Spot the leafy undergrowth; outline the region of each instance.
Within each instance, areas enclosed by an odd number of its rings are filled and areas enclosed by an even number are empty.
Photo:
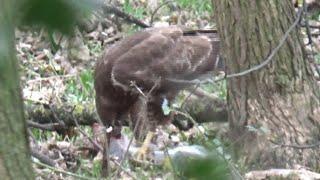
[[[74,104],[94,103],[93,73],[94,65],[105,49],[115,43],[124,36],[140,29],[136,25],[126,24],[112,15],[101,15],[100,11],[84,22],[87,28],[76,30],[73,36],[66,37],[56,32],[49,32],[44,29],[32,30],[22,27],[16,30],[17,53],[19,58],[22,78],[23,94],[27,106],[31,104],[50,105],[67,103]],[[195,123],[193,127],[186,131],[180,131],[173,125],[158,128],[155,149],[164,153],[166,156],[160,164],[150,162],[146,165],[133,162],[129,160],[120,164],[112,163],[112,178],[129,179],[225,179],[233,175],[240,176],[237,169],[245,168],[232,162],[230,146],[233,144],[224,138],[228,125],[224,122],[211,122],[199,124]],[[101,179],[101,152],[90,142],[89,137],[101,145],[103,140],[99,128],[95,126],[80,126],[68,129],[65,133],[31,128],[31,146],[41,153],[51,158],[57,163],[53,169],[33,158],[34,164],[38,179]],[[153,24],[157,26],[161,25],[178,24],[201,29],[214,27],[214,24],[210,23],[212,10],[209,0],[200,1],[196,0],[177,0],[163,3],[163,7],[158,8],[161,4],[155,4],[145,0],[133,1],[123,0],[116,1],[115,5],[132,15],[149,23],[153,19]],[[226,99],[226,83],[223,81],[218,83],[204,84],[199,87],[206,92],[223,100]],[[206,158],[202,158],[185,155],[171,157],[168,152],[178,147],[188,145],[194,147],[196,151],[201,153],[205,149]],[[188,94],[184,92],[180,94],[175,103],[170,107],[163,106],[164,111],[170,111],[174,108],[179,107],[183,104]],[[128,141],[133,137],[130,128],[124,128],[123,133]],[[190,120],[190,115],[184,112],[184,120]],[[316,56],[316,64],[320,63],[320,52]],[[58,119],[52,118],[53,122]]]
[[[49,32],[44,29],[31,30],[22,26],[16,30],[17,50],[21,69],[23,92],[26,106],[36,104],[50,107],[56,104],[75,104],[94,103],[93,72],[95,63],[105,49],[115,43],[124,36],[140,29],[136,26],[127,24],[110,15],[94,16],[85,21],[86,26],[94,26],[91,30],[84,29],[76,30],[73,36],[67,37],[55,32]],[[226,160],[230,160],[230,155],[226,154],[222,143],[216,138],[217,129],[208,131],[209,125],[196,125],[187,131],[180,131],[173,125],[158,128],[155,141],[156,151],[162,153],[173,150],[178,147],[190,145],[198,145],[191,151],[199,151],[203,148],[214,151],[206,158],[189,157],[184,154],[172,157],[168,155],[157,164],[150,161],[146,164],[141,164],[131,161],[129,156],[121,165],[111,162],[111,178],[119,177],[123,179],[148,179],[152,178],[161,179],[191,178],[204,179],[211,177],[225,177],[229,175]],[[78,126],[62,132],[41,130],[36,128],[30,128],[31,138],[31,148],[57,162],[54,168],[48,166],[37,159],[33,158],[37,179],[101,179],[101,152],[90,141],[88,137],[102,146],[103,138],[95,126]],[[129,1],[117,2],[117,6],[127,13],[144,20],[150,24],[150,17],[153,13],[153,25],[183,24],[195,28],[209,28],[213,26],[209,23],[211,8],[209,1],[192,1],[191,3],[181,0],[165,3],[159,10],[147,1]],[[201,88],[210,93],[214,93],[218,97],[225,99],[225,82],[212,85],[202,85]],[[125,138],[132,139],[132,131],[126,127],[123,132]],[[180,95],[174,105],[176,107],[180,106],[187,95]],[[201,169],[201,175],[197,172],[195,168]],[[53,117],[52,122],[58,120]],[[132,146],[136,146],[136,142]]]

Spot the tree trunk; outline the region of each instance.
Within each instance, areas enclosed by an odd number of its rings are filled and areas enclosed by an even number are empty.
[[[272,167],[281,167],[290,168],[298,164],[316,169],[320,169],[320,162],[316,157],[320,157],[320,153],[318,143],[320,135],[320,114],[319,103],[320,93],[313,76],[310,66],[304,58],[304,50],[299,30],[296,26],[280,49],[273,58],[271,63],[259,70],[240,77],[228,79],[228,117],[231,131],[230,136],[236,141],[237,153],[239,160],[251,168],[258,169]],[[256,0],[245,1],[233,0],[213,0],[217,25],[224,52],[222,52],[226,61],[228,74],[241,72],[262,63],[283,38],[285,33],[293,23],[296,17],[293,5],[289,0],[270,0],[266,1]],[[315,144],[310,146],[305,145]]]
[[[17,65],[17,61],[15,56],[13,14],[14,13],[15,1],[9,0],[0,0],[0,175],[1,179],[33,179],[32,166],[31,168],[30,159],[25,122],[22,101],[19,85],[19,81]]]

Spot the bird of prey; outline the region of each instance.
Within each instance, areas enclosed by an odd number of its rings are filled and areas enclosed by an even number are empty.
[[[138,127],[134,134],[137,139],[142,136],[145,140],[137,156],[138,159],[143,159],[157,125],[169,123],[173,114],[165,114],[162,109],[163,103],[170,103],[181,89],[191,86],[188,82],[196,79],[214,70],[217,64],[219,51],[219,41],[217,33],[200,33],[196,31],[190,31],[177,26],[160,28],[152,28],[138,32],[125,38],[111,47],[107,49],[96,65],[95,72],[96,108],[102,122],[108,127],[112,126],[112,130],[108,135],[109,138],[117,138],[121,137],[121,127],[127,119],[133,124],[131,127]],[[144,123],[139,122],[139,118],[144,119]],[[141,132],[148,130],[148,133]]]

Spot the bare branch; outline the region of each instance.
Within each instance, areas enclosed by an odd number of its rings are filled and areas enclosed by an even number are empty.
[[[61,124],[59,123],[52,123],[42,124],[38,123],[28,120],[27,123],[28,126],[31,127],[43,130],[52,131],[57,131],[55,130],[65,128],[65,126],[61,126]]]
[[[129,82],[131,83],[130,86],[133,86],[144,98],[148,98],[147,97],[142,90],[138,87],[134,81]]]
[[[49,169],[55,172],[61,173],[69,176],[75,177],[79,179],[90,180],[94,180],[97,178],[91,178],[83,176],[76,174],[66,171],[59,169],[43,163],[39,162],[33,161],[33,163],[38,165]]]
[[[297,14],[297,17],[295,21],[294,22],[285,33],[284,35],[278,44],[271,52],[267,58],[260,64],[242,72],[228,75],[227,74],[225,78],[228,79],[236,77],[238,77],[246,75],[254,71],[256,71],[264,67],[269,64],[272,60],[273,58],[285,42],[289,36],[290,34],[298,24],[300,21],[303,11],[303,10],[304,9],[300,8]]]
[[[227,75],[224,77],[214,80],[208,80],[208,79],[203,81],[197,80],[199,79],[189,81],[187,80],[175,79],[167,78],[166,80],[177,83],[188,84],[201,84],[211,82],[217,82],[223,80],[232,78],[237,77],[244,76],[252,72],[259,70],[269,64],[273,59],[273,58],[285,42],[289,36],[290,34],[299,23],[304,9],[300,8],[297,14],[297,17],[295,21],[294,22],[285,33],[280,41],[276,47],[275,47],[264,61],[258,65],[251,68],[238,73],[231,74]]]
[[[106,13],[112,13],[116,15],[117,16],[122,18],[128,22],[133,23],[143,28],[147,28],[151,26],[149,25],[148,25],[140,20],[131,15],[128,14],[122,11],[116,7],[112,5],[108,5],[103,3],[103,11]],[[100,6],[102,4],[101,2]]]
[[[104,148],[102,147],[95,141],[84,131],[81,128],[76,118],[74,117],[71,118],[73,119],[75,124],[82,135],[86,137],[95,147],[99,149],[99,151],[104,152]],[[133,178],[134,176],[122,166],[122,164],[117,162],[116,160],[110,158],[110,160],[114,162],[119,168],[120,169],[127,173],[129,176]],[[71,114],[72,115],[73,115],[72,111]],[[108,132],[104,131],[102,132],[106,132],[106,133]]]
[[[171,0],[167,0],[169,1],[166,1],[161,4],[153,11],[151,15],[150,24],[152,25],[154,21],[154,17],[155,15],[158,11],[160,9],[164,6],[168,4],[174,2]]]
[[[47,165],[54,167],[56,167],[57,163],[53,160],[47,156],[43,154],[42,154],[34,149],[35,148],[31,148],[31,155],[36,158],[41,162]]]

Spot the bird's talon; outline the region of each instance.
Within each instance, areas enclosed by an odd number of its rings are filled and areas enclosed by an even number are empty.
[[[141,162],[145,162],[147,161],[148,151],[149,151],[147,147],[141,147],[138,152],[137,152],[135,156],[135,160]]]
[[[149,150],[149,146],[152,139],[154,135],[154,133],[152,132],[148,132],[146,137],[142,145],[138,151],[135,155],[135,160],[138,162],[146,162],[147,160]]]

